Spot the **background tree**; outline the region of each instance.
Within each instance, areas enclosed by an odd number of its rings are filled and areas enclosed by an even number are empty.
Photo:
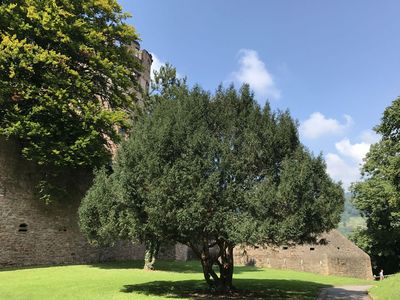
[[[83,230],[91,240],[100,241],[104,232],[112,237],[143,241],[146,234],[189,245],[201,262],[205,279],[212,290],[227,292],[232,289],[233,263],[233,248],[239,244],[270,244],[295,243],[313,240],[316,234],[335,228],[339,220],[344,200],[342,188],[331,180],[325,170],[325,164],[321,157],[313,157],[299,142],[296,124],[287,112],[272,113],[268,105],[262,111],[255,101],[246,84],[239,93],[232,87],[226,90],[220,87],[213,96],[197,87],[191,90],[184,86],[180,88],[178,96],[171,99],[162,96],[152,114],[143,117],[135,127],[135,134],[119,148],[114,167],[114,173],[104,180],[111,180],[110,193],[101,192],[94,194],[103,184],[94,185],[83,201],[80,211],[80,220]],[[106,219],[99,224],[100,215],[105,215]],[[105,209],[100,208],[98,203],[105,203]]]
[[[117,127],[129,127],[130,114],[135,111],[137,99],[135,90],[138,90],[136,75],[140,69],[140,63],[131,44],[139,39],[133,27],[123,21],[129,16],[123,12],[115,0],[104,1],[48,0],[18,0],[14,1],[2,1],[0,5],[0,135],[18,140],[21,145],[22,153],[26,158],[49,168],[70,167],[87,167],[100,166],[110,160],[110,143],[120,140],[117,131]]]
[[[370,254],[375,271],[379,271],[382,267],[388,274],[400,271],[400,155],[400,98],[397,98],[384,112],[381,122],[374,130],[382,136],[381,140],[377,143],[371,146],[370,150],[366,157],[365,163],[362,168],[362,181],[353,184],[352,189],[355,205],[366,219],[367,228],[357,231],[353,238],[360,247]]]

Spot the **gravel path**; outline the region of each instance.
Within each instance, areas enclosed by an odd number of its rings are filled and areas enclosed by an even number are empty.
[[[329,288],[323,288],[318,296],[316,300],[331,300],[335,299],[352,300],[369,300],[373,299],[368,295],[368,289],[372,287],[372,285],[364,285],[362,286],[341,286]]]

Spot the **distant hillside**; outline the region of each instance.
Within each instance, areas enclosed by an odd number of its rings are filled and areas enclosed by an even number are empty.
[[[361,217],[360,213],[354,206],[351,202],[351,195],[347,193],[345,196],[346,200],[345,199],[345,204],[344,211],[341,216],[341,221],[338,226],[338,230],[345,235],[348,236],[357,228],[360,227],[365,227],[365,220]]]

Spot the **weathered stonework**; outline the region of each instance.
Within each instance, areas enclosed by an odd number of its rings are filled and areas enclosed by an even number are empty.
[[[291,247],[286,246],[276,247],[258,247],[260,248],[248,247],[242,248],[236,247],[234,253],[236,263],[241,264],[252,264],[261,267],[280,269],[289,269],[308,272],[312,272],[327,275],[333,275],[353,277],[365,279],[372,279],[372,271],[370,257],[364,252],[335,229],[329,232],[329,233],[322,235],[317,244],[311,244],[299,245]]]
[[[135,41],[132,45],[132,46],[135,50],[136,54],[136,57],[140,60],[142,68],[142,70],[138,76],[138,82],[141,87],[144,91],[149,91],[151,79],[151,67],[153,60],[151,55],[147,50],[143,49],[140,48],[140,44],[136,42]]]
[[[144,247],[127,242],[121,242],[112,247],[95,247],[89,244],[80,232],[78,224],[78,217],[77,212],[80,200],[83,196],[90,178],[89,174],[79,173],[73,174],[65,180],[71,192],[68,197],[57,203],[46,204],[38,198],[35,192],[35,186],[38,182],[37,169],[30,163],[19,156],[17,144],[0,138],[0,267],[37,265],[70,264],[88,263],[113,260],[144,259]],[[160,250],[160,257],[166,259],[173,259],[183,257],[178,246],[167,246]],[[174,257],[176,252],[179,257]]]
[[[113,247],[96,247],[89,245],[79,230],[77,212],[80,200],[83,196],[91,179],[89,175],[82,172],[66,176],[65,183],[71,192],[68,197],[59,202],[46,205],[35,195],[35,188],[38,179],[37,170],[34,165],[20,157],[17,144],[0,138],[0,267],[38,265],[91,263],[111,260],[144,259],[144,246],[122,241]],[[254,264],[261,267],[284,269],[290,269],[330,275],[348,276],[368,279],[372,277],[371,265],[369,256],[334,229],[319,239],[326,242],[315,245],[303,245],[292,247],[269,247],[256,249],[251,247],[241,248],[236,246],[234,254],[236,263],[241,264]],[[173,246],[166,246],[159,252],[159,258],[167,259],[186,260],[194,258],[187,246],[179,244]]]

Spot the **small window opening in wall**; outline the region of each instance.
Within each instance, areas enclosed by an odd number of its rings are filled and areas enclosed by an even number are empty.
[[[283,250],[287,250],[289,248],[287,246],[283,246],[282,248]]]
[[[120,135],[125,135],[126,133],[126,129],[122,127],[120,129],[119,127],[119,131],[118,129]]]
[[[65,227],[60,227],[58,231],[61,232],[66,232],[67,230],[68,229],[64,226]]]
[[[340,247],[337,247],[338,250],[340,250]]]
[[[316,249],[314,247],[310,247],[310,251],[314,251]]]
[[[20,224],[19,227],[18,232],[27,232],[28,230],[28,225],[24,223]]]
[[[0,197],[5,197],[6,191],[5,187],[1,185],[0,186]]]

